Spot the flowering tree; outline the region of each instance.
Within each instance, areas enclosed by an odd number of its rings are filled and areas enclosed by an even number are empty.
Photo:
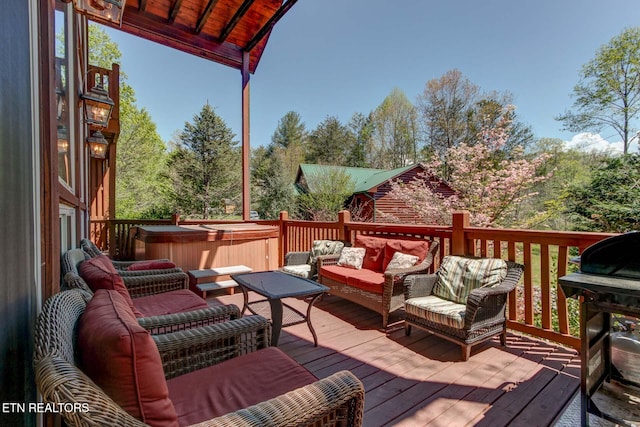
[[[451,172],[449,184],[455,192],[454,196],[445,196],[434,191],[438,182],[437,177],[443,165],[441,160],[435,156],[425,164],[425,173],[410,183],[393,182],[390,196],[401,201],[409,207],[414,209],[425,223],[434,224],[450,224],[452,211],[462,209],[470,211],[472,224],[478,226],[494,226],[508,222],[522,200],[535,194],[530,191],[533,184],[548,178],[548,175],[537,176],[536,171],[548,157],[544,154],[529,160],[521,147],[516,147],[507,153],[503,149],[508,142],[513,106],[508,106],[500,118],[493,126],[484,126],[478,134],[477,141],[473,144],[465,143],[446,149],[447,166]]]

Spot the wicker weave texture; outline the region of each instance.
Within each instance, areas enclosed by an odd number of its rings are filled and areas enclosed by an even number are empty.
[[[89,405],[89,411],[72,411],[61,413],[67,424],[71,426],[115,426],[136,427],[145,425],[125,412],[78,368],[74,359],[77,323],[86,306],[88,295],[80,290],[69,290],[57,294],[46,300],[36,325],[34,361],[36,383],[45,403]],[[350,372],[342,371],[311,384],[262,403],[198,424],[198,426],[337,426],[356,427],[361,426],[364,407],[364,389],[362,383]],[[240,357],[245,353],[269,345],[270,323],[259,315],[244,318],[201,328],[154,336],[164,364],[176,370],[165,373],[167,377],[209,366],[231,357]],[[255,381],[269,381],[269,378],[256,378]]]
[[[439,242],[433,241],[430,245],[427,255],[420,264],[404,269],[387,270],[384,275],[384,281],[382,294],[372,292],[351,286],[347,284],[322,275],[322,267],[328,265],[336,265],[340,256],[332,255],[318,257],[319,282],[330,288],[330,294],[343,298],[382,314],[382,327],[387,328],[390,313],[402,307],[404,302],[404,279],[409,275],[427,272],[432,264],[439,247]]]

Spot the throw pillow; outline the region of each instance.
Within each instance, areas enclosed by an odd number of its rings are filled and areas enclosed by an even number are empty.
[[[130,265],[127,269],[129,271],[152,270],[155,269],[171,269],[176,268],[176,264],[170,261],[156,260],[148,260],[136,262]]]
[[[110,259],[105,255],[100,255],[81,263],[78,269],[81,277],[82,277],[94,293],[100,289],[114,290],[121,294],[138,318],[144,316],[135,309],[129,293],[122,278],[117,272]]]
[[[78,345],[79,361],[83,371],[126,412],[145,423],[156,426],[178,426],[177,415],[170,399],[159,352],[149,332],[140,326],[125,300],[118,292],[111,290],[98,290],[88,304],[79,322],[78,331]]]
[[[365,248],[357,248],[343,248],[338,261],[337,265],[350,268],[358,269],[358,270],[362,268],[363,262],[365,255]]]
[[[331,255],[340,253],[344,246],[344,242],[340,241],[328,240],[317,240],[313,241],[312,246],[310,253],[309,264],[311,266],[308,278],[312,278],[317,275],[317,257],[323,255]]]
[[[430,245],[430,241],[425,240],[393,239],[387,241],[384,250],[384,258],[382,266],[385,271],[388,267],[388,264],[396,252],[400,252],[406,254],[418,256],[417,264],[421,263],[427,255]]]
[[[378,272],[384,271],[382,267],[384,258],[385,246],[388,239],[363,235],[356,235],[354,243],[354,247],[366,248],[365,256],[363,263],[362,268]]]
[[[469,293],[474,289],[482,287],[491,287],[500,284],[507,274],[507,266],[504,260],[492,258],[485,258],[475,259],[456,256],[445,256],[437,272],[436,282],[432,294],[441,298],[461,304],[466,304]]]
[[[415,255],[406,254],[399,252],[395,252],[392,258],[388,264],[385,271],[396,269],[405,269],[413,266],[417,264],[419,258]]]

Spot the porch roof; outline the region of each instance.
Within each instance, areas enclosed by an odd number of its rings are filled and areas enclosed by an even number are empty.
[[[295,4],[297,0],[211,0],[126,0],[121,29],[128,33],[213,61],[238,69],[242,69],[243,53],[249,51],[249,70],[252,74],[256,69],[269,38],[270,32],[278,20]]]

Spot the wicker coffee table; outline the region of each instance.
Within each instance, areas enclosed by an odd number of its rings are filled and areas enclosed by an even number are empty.
[[[318,345],[317,336],[311,322],[311,309],[319,297],[330,288],[313,281],[276,271],[268,271],[231,275],[231,278],[239,284],[244,296],[243,314],[247,309],[252,313],[270,317],[272,324],[272,332],[271,345],[277,346],[282,327],[294,325],[306,322],[312,334],[314,341],[314,347]],[[282,299],[288,297],[309,297],[308,307],[305,314],[282,302]],[[266,298],[265,299],[249,302],[248,291],[252,291]]]

